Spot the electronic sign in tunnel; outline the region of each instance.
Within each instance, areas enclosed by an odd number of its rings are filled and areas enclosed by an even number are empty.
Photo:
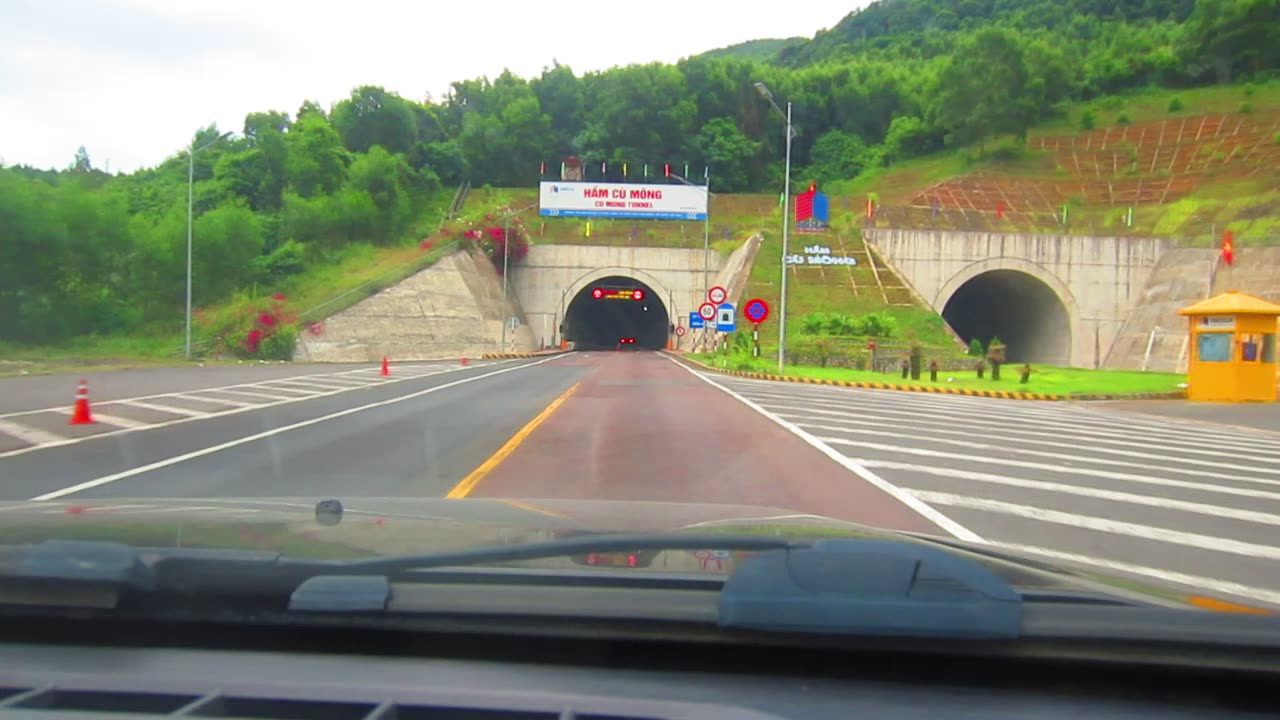
[[[564,339],[574,342],[577,349],[615,349],[626,339],[634,339],[634,347],[638,349],[664,349],[667,344],[671,322],[668,310],[662,298],[643,282],[624,276],[611,276],[589,284],[573,297],[565,311]]]
[[[959,288],[947,301],[942,312],[943,317],[967,344],[976,336],[986,348],[994,337],[1006,344],[1006,361],[1012,363],[1035,362],[1060,365],[1069,365],[1071,341],[1070,319],[1062,301],[1050,287],[1030,274],[1014,270],[995,270],[977,275]]]

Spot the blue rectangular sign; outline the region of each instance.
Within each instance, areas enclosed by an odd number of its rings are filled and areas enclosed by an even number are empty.
[[[719,305],[717,309],[716,330],[720,332],[734,332],[736,329],[736,309],[734,305],[726,302]]]
[[[696,311],[690,313],[690,320],[689,327],[692,329],[699,329],[705,327],[704,318]]]

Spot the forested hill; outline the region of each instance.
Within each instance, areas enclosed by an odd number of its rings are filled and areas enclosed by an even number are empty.
[[[461,181],[500,187],[529,187],[570,153],[586,159],[589,179],[635,177],[688,163],[695,177],[706,167],[715,192],[776,191],[783,183],[784,121],[754,88],[765,82],[779,104],[791,104],[798,133],[792,150],[797,182],[838,180],[954,145],[977,144],[993,134],[1022,134],[1067,102],[1149,85],[1190,86],[1273,76],[1280,67],[1280,17],[1275,0],[881,0],[808,42],[782,41],[774,61],[752,59],[777,43],[748,43],[734,51],[693,56],[673,65],[654,63],[580,74],[555,63],[533,79],[513,75],[459,80],[441,100],[417,101],[377,87],[361,87],[327,108],[314,101],[250,113],[231,138],[212,127],[196,131],[195,188],[196,304],[216,303],[240,289],[272,285],[322,256],[362,243],[389,244],[410,240],[439,218],[437,204]],[[157,167],[114,177],[93,169],[89,147],[58,171],[0,167],[0,340],[46,341],[88,332],[125,330],[178,317],[184,283],[187,161],[182,147]]]
[[[1219,15],[1226,5],[1239,5],[1246,9],[1274,2],[1235,2],[1198,3],[1194,0],[959,0],[877,0],[861,10],[852,12],[833,28],[818,32],[812,41],[780,48],[771,60],[790,66],[801,66],[853,54],[887,50],[930,55],[947,52],[952,44],[946,36],[952,33],[970,31],[986,25],[996,25],[1030,31],[1051,31],[1079,37],[1082,32],[1095,39],[1100,26],[1108,25],[1114,30],[1150,23],[1180,23],[1186,21],[1198,5]]]

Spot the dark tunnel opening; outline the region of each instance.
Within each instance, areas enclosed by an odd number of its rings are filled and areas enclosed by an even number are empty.
[[[1027,273],[1014,270],[995,270],[975,276],[959,288],[945,304],[942,316],[967,344],[976,336],[986,348],[994,336],[999,338],[1007,345],[1006,360],[1012,363],[1034,362],[1067,366],[1070,360],[1071,330],[1067,310],[1055,292],[1042,281]]]
[[[664,302],[649,286],[633,278],[622,276],[610,276],[589,284],[575,295],[565,311],[564,339],[574,342],[576,349],[617,349],[624,338],[634,338],[633,348],[655,350],[666,348],[671,321]],[[640,299],[636,299],[635,292],[640,291]]]

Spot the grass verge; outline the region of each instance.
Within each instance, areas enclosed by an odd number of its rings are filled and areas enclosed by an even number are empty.
[[[782,375],[793,377],[855,382],[882,383],[889,385],[1032,393],[1069,396],[1082,395],[1134,396],[1153,393],[1177,393],[1183,389],[1178,386],[1187,379],[1184,374],[1117,370],[1099,370],[1041,365],[1033,365],[1029,380],[1025,385],[1019,381],[1019,364],[1002,365],[1000,380],[991,380],[989,369],[984,379],[978,379],[974,371],[938,372],[938,381],[932,382],[926,369],[919,380],[903,379],[900,373],[886,373],[857,369],[787,365]],[[777,364],[765,358],[706,353],[686,356],[691,359],[717,369],[777,374]]]

